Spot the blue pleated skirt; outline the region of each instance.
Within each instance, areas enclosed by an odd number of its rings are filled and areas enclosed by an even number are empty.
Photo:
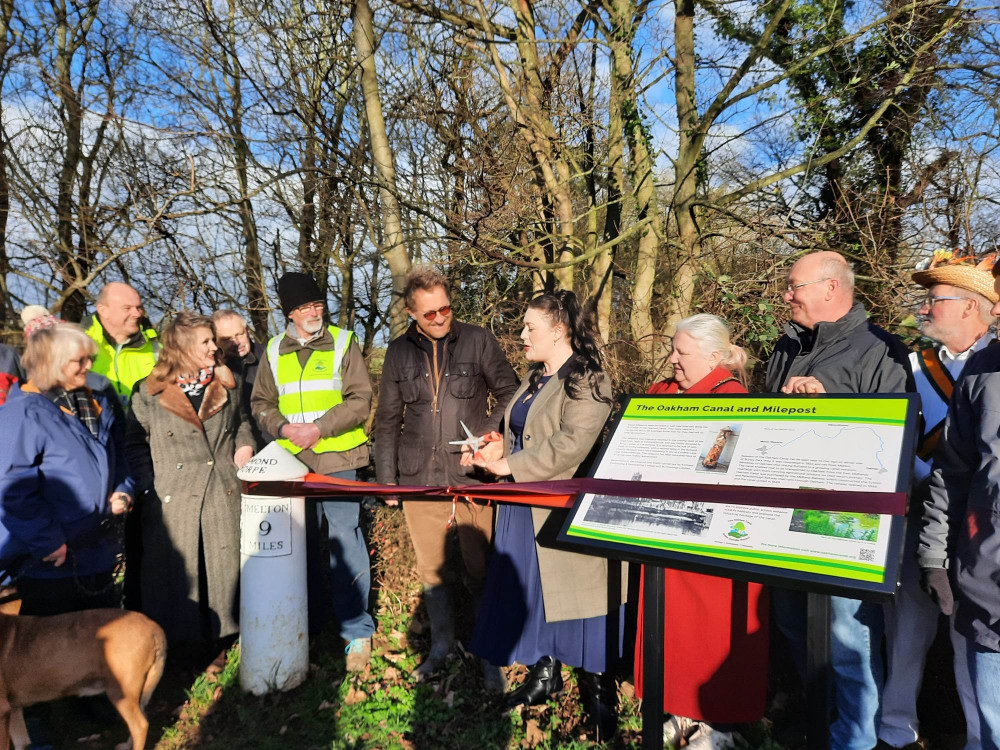
[[[549,622],[545,619],[543,599],[531,511],[529,507],[503,503],[497,513],[493,555],[489,568],[482,600],[469,650],[497,666],[509,665],[515,662],[530,666],[546,655],[552,656],[567,665],[593,672],[605,672],[607,667],[607,616]]]

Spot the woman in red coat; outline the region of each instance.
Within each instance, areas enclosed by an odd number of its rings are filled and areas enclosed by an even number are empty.
[[[759,721],[765,710],[768,655],[767,594],[761,585],[701,574],[668,569],[665,573],[664,709],[670,716],[664,728],[664,740],[675,746],[685,737],[690,748],[705,750],[732,745],[731,724]],[[729,329],[720,318],[702,313],[679,322],[670,359],[674,372],[673,379],[652,384],[649,394],[707,394],[744,393],[746,351],[730,342]],[[643,594],[641,583],[635,667],[638,695],[642,694]]]

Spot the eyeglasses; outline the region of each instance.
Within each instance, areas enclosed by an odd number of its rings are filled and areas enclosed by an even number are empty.
[[[929,309],[933,308],[935,304],[942,301],[956,300],[963,300],[968,298],[957,296],[942,296],[928,295],[921,303],[920,307],[926,307]]]
[[[435,320],[439,314],[443,317],[447,317],[452,313],[452,308],[449,304],[440,308],[423,313],[422,316],[428,322]]]
[[[787,284],[785,292],[793,294],[798,289],[802,287],[830,280],[828,276],[827,278],[818,279],[813,281],[805,282],[794,284]]]
[[[69,360],[68,364],[76,364],[82,368],[89,364],[93,364],[93,357],[88,355],[80,358],[76,359]]]
[[[318,301],[316,302],[308,303],[298,306],[294,311],[308,312],[316,310],[322,312],[325,306],[323,302]]]

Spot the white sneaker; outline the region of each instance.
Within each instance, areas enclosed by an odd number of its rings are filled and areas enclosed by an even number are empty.
[[[663,729],[663,743],[673,748],[678,748],[683,740],[685,740],[693,734],[699,728],[699,722],[686,717],[673,715],[664,722]]]
[[[737,746],[737,741],[735,733],[716,730],[706,723],[699,723],[698,730],[691,737],[687,745],[688,750],[729,750]]]

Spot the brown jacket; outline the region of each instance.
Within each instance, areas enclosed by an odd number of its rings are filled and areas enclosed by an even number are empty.
[[[598,440],[611,409],[610,405],[585,394],[579,399],[570,398],[565,391],[563,379],[557,375],[549,380],[534,397],[535,401],[528,413],[522,436],[522,451],[510,454],[513,439],[509,427],[505,428],[505,452],[515,482],[527,482],[573,478]],[[532,512],[546,620],[550,622],[598,616],[608,614],[608,562],[606,558],[554,549],[546,545],[561,527],[567,511],[533,508]],[[505,415],[505,425],[509,425],[511,408],[528,388],[526,377],[509,403]],[[611,387],[603,373],[600,380],[601,395],[611,396]],[[623,569],[623,594],[627,590],[625,565]]]
[[[366,363],[357,342],[353,336],[341,367],[343,402],[330,409],[314,422],[320,429],[321,437],[332,437],[366,422],[371,407],[372,390]],[[278,394],[271,366],[266,353],[259,363],[251,399],[252,415],[263,432],[280,436],[280,428],[289,422],[278,410]],[[365,467],[369,461],[369,447],[367,443],[347,451],[336,451],[317,454],[309,449],[302,450],[295,456],[315,473],[327,474]],[[331,351],[335,345],[332,335],[325,327],[318,337],[302,345],[289,333],[284,335],[279,345],[279,355],[295,351],[303,367],[313,351]],[[294,333],[294,327],[289,323],[289,331]]]
[[[136,478],[141,514],[143,549],[141,582],[143,611],[163,626],[170,641],[196,641],[203,636],[199,606],[199,541],[203,550],[206,581],[205,585],[211,616],[212,637],[222,637],[237,632],[240,549],[240,485],[233,460],[237,447],[254,445],[251,428],[240,397],[239,383],[227,367],[218,366],[197,414],[187,397],[175,383],[148,378],[138,383],[133,393],[126,437],[126,453],[130,469]]]

